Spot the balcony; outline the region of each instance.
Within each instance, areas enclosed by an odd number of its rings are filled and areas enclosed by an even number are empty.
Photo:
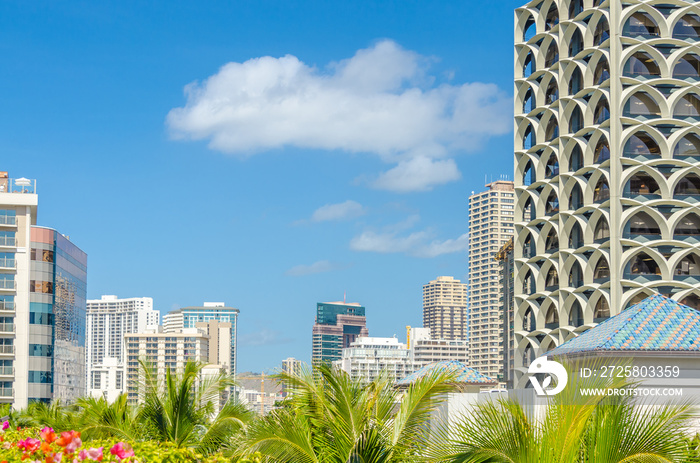
[[[0,193],[8,193],[31,194],[36,194],[36,180],[34,179],[20,178],[16,179],[0,178]]]
[[[9,279],[0,279],[0,292],[1,290],[5,290],[14,291],[16,288],[16,284],[13,278],[12,280]]]
[[[12,366],[0,366],[0,376],[14,376],[14,367]]]
[[[14,333],[14,323],[0,323],[0,334],[13,333]]]
[[[0,398],[11,398],[14,396],[14,392],[13,388],[0,388]]]
[[[4,345],[0,344],[0,355],[14,355],[14,346],[12,345]]]
[[[16,247],[16,238],[13,236],[0,236],[0,247]]]
[[[0,311],[9,312],[14,312],[15,310],[15,305],[14,301],[12,301],[0,300]]]
[[[12,215],[6,215],[2,214],[4,215],[0,215],[0,227],[11,227],[16,228],[17,225],[16,216]]]
[[[16,262],[14,258],[10,258],[4,257],[6,258],[0,258],[0,270],[15,269],[16,267]]]

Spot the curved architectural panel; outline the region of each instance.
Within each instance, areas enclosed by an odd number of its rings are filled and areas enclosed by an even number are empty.
[[[605,257],[601,257],[598,261],[594,270],[594,282],[599,283],[604,283],[609,280],[610,276],[610,270],[607,259]]]
[[[523,29],[523,36],[522,38],[524,42],[528,42],[531,39],[536,35],[536,24],[534,18],[530,17],[527,20]]]
[[[657,261],[648,254],[644,252],[640,252],[631,258],[628,264],[629,271],[625,273],[627,277],[632,278],[638,275],[646,276],[651,275],[661,275],[661,267]]]
[[[652,56],[646,52],[641,51],[632,55],[625,64],[623,72],[624,76],[637,78],[639,77],[656,78],[661,76],[660,68]]]
[[[577,143],[571,150],[569,157],[569,171],[575,171],[581,169],[583,166],[583,153],[581,148]]]
[[[545,282],[545,290],[552,291],[558,289],[559,283],[558,273],[553,266],[549,270]]]
[[[569,130],[571,133],[575,133],[581,130],[584,126],[583,114],[581,110],[578,106],[575,106],[570,115],[569,122]]]
[[[700,57],[696,54],[693,53],[682,56],[673,69],[673,77],[677,79],[686,80],[692,80],[694,81],[700,79]]]
[[[633,157],[642,156],[646,158],[656,158],[660,157],[661,153],[659,146],[654,139],[644,131],[639,131],[629,138],[623,149],[623,156],[628,157]]]
[[[559,249],[559,243],[558,236],[555,230],[551,229],[547,236],[545,247],[545,251],[550,252],[554,252]]]
[[[572,305],[570,310],[569,317],[569,325],[574,327],[578,327],[584,324],[583,312],[581,308],[581,304],[576,300]]]

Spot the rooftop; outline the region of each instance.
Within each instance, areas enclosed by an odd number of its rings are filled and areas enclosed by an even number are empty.
[[[15,193],[36,194],[36,179],[28,179],[23,177],[15,179],[8,178],[8,173],[4,171],[0,171],[0,193]]]
[[[476,371],[465,364],[457,361],[442,361],[429,364],[409,375],[396,383],[397,386],[407,386],[424,377],[437,371],[450,373],[457,372],[457,378],[456,383],[468,385],[497,385],[497,381]]]
[[[700,312],[662,295],[655,294],[621,312],[575,338],[564,343],[546,354],[551,356],[578,354],[588,352],[651,352],[660,353],[667,352],[700,354]]]

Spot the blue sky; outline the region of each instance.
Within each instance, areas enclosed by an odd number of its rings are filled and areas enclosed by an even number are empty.
[[[313,1],[191,2],[186,1],[106,2],[0,2],[0,54],[3,58],[0,106],[0,170],[38,180],[40,224],[58,229],[89,254],[88,298],[112,293],[122,297],[151,296],[161,311],[218,300],[239,308],[239,371],[270,371],[289,355],[308,361],[316,302],[343,299],[366,305],[370,335],[405,337],[405,325],[422,325],[422,285],[442,274],[466,280],[467,196],[488,181],[512,174],[512,31],[514,2],[441,1],[329,2]]]

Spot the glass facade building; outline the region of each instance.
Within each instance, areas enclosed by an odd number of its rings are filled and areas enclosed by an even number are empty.
[[[327,303],[317,303],[316,322],[313,327],[312,334],[312,364],[329,363],[342,359],[342,349],[348,347],[360,336],[365,337],[369,335],[366,325],[365,308],[356,303],[329,302]]]
[[[86,368],[85,345],[87,278],[87,255],[64,236],[52,229],[34,226],[31,231],[31,253],[29,335],[29,402],[59,399],[63,402],[69,402],[86,394]]]

